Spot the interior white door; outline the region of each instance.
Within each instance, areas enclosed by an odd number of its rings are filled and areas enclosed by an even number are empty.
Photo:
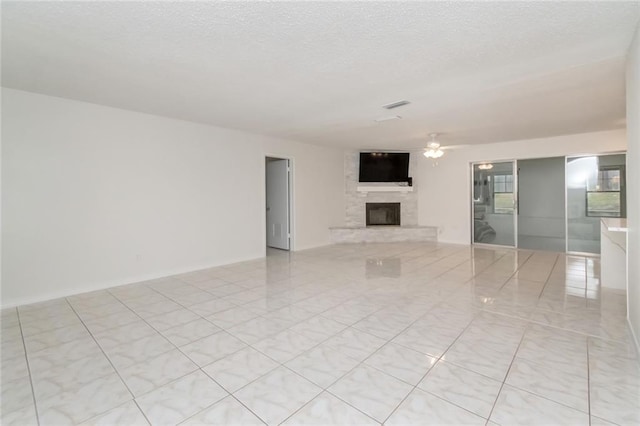
[[[280,249],[289,250],[290,246],[289,217],[289,160],[283,159],[269,159],[266,164],[266,213],[267,235],[267,246]]]

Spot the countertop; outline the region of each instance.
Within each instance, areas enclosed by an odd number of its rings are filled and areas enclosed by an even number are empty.
[[[627,222],[627,218],[601,218],[601,222],[605,228],[609,231],[628,232]]]

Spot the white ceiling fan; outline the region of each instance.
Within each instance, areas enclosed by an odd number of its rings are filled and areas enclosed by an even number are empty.
[[[423,154],[425,157],[430,158],[436,159],[441,157],[444,155],[444,151],[441,149],[440,144],[437,140],[437,133],[432,133],[429,135],[431,139],[428,143]]]
[[[428,141],[427,146],[424,150],[423,154],[426,158],[430,158],[435,160],[443,156],[446,150],[456,149],[464,147],[468,145],[445,146],[441,146],[440,142],[437,139],[439,133],[430,133],[429,135],[431,139]]]

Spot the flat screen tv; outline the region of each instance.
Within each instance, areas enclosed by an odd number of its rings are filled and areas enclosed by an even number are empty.
[[[359,182],[407,182],[409,179],[408,171],[409,167],[409,153],[381,152],[360,152]]]

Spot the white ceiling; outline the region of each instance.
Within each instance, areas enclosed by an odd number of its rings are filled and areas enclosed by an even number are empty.
[[[308,142],[352,148],[408,149],[424,146],[429,132],[441,132],[443,145],[495,142],[610,129],[624,127],[624,58],[640,16],[639,2],[201,2],[2,2],[2,86]],[[390,113],[380,106],[403,98],[413,102]],[[392,114],[402,115],[403,119],[376,124],[373,119]]]

